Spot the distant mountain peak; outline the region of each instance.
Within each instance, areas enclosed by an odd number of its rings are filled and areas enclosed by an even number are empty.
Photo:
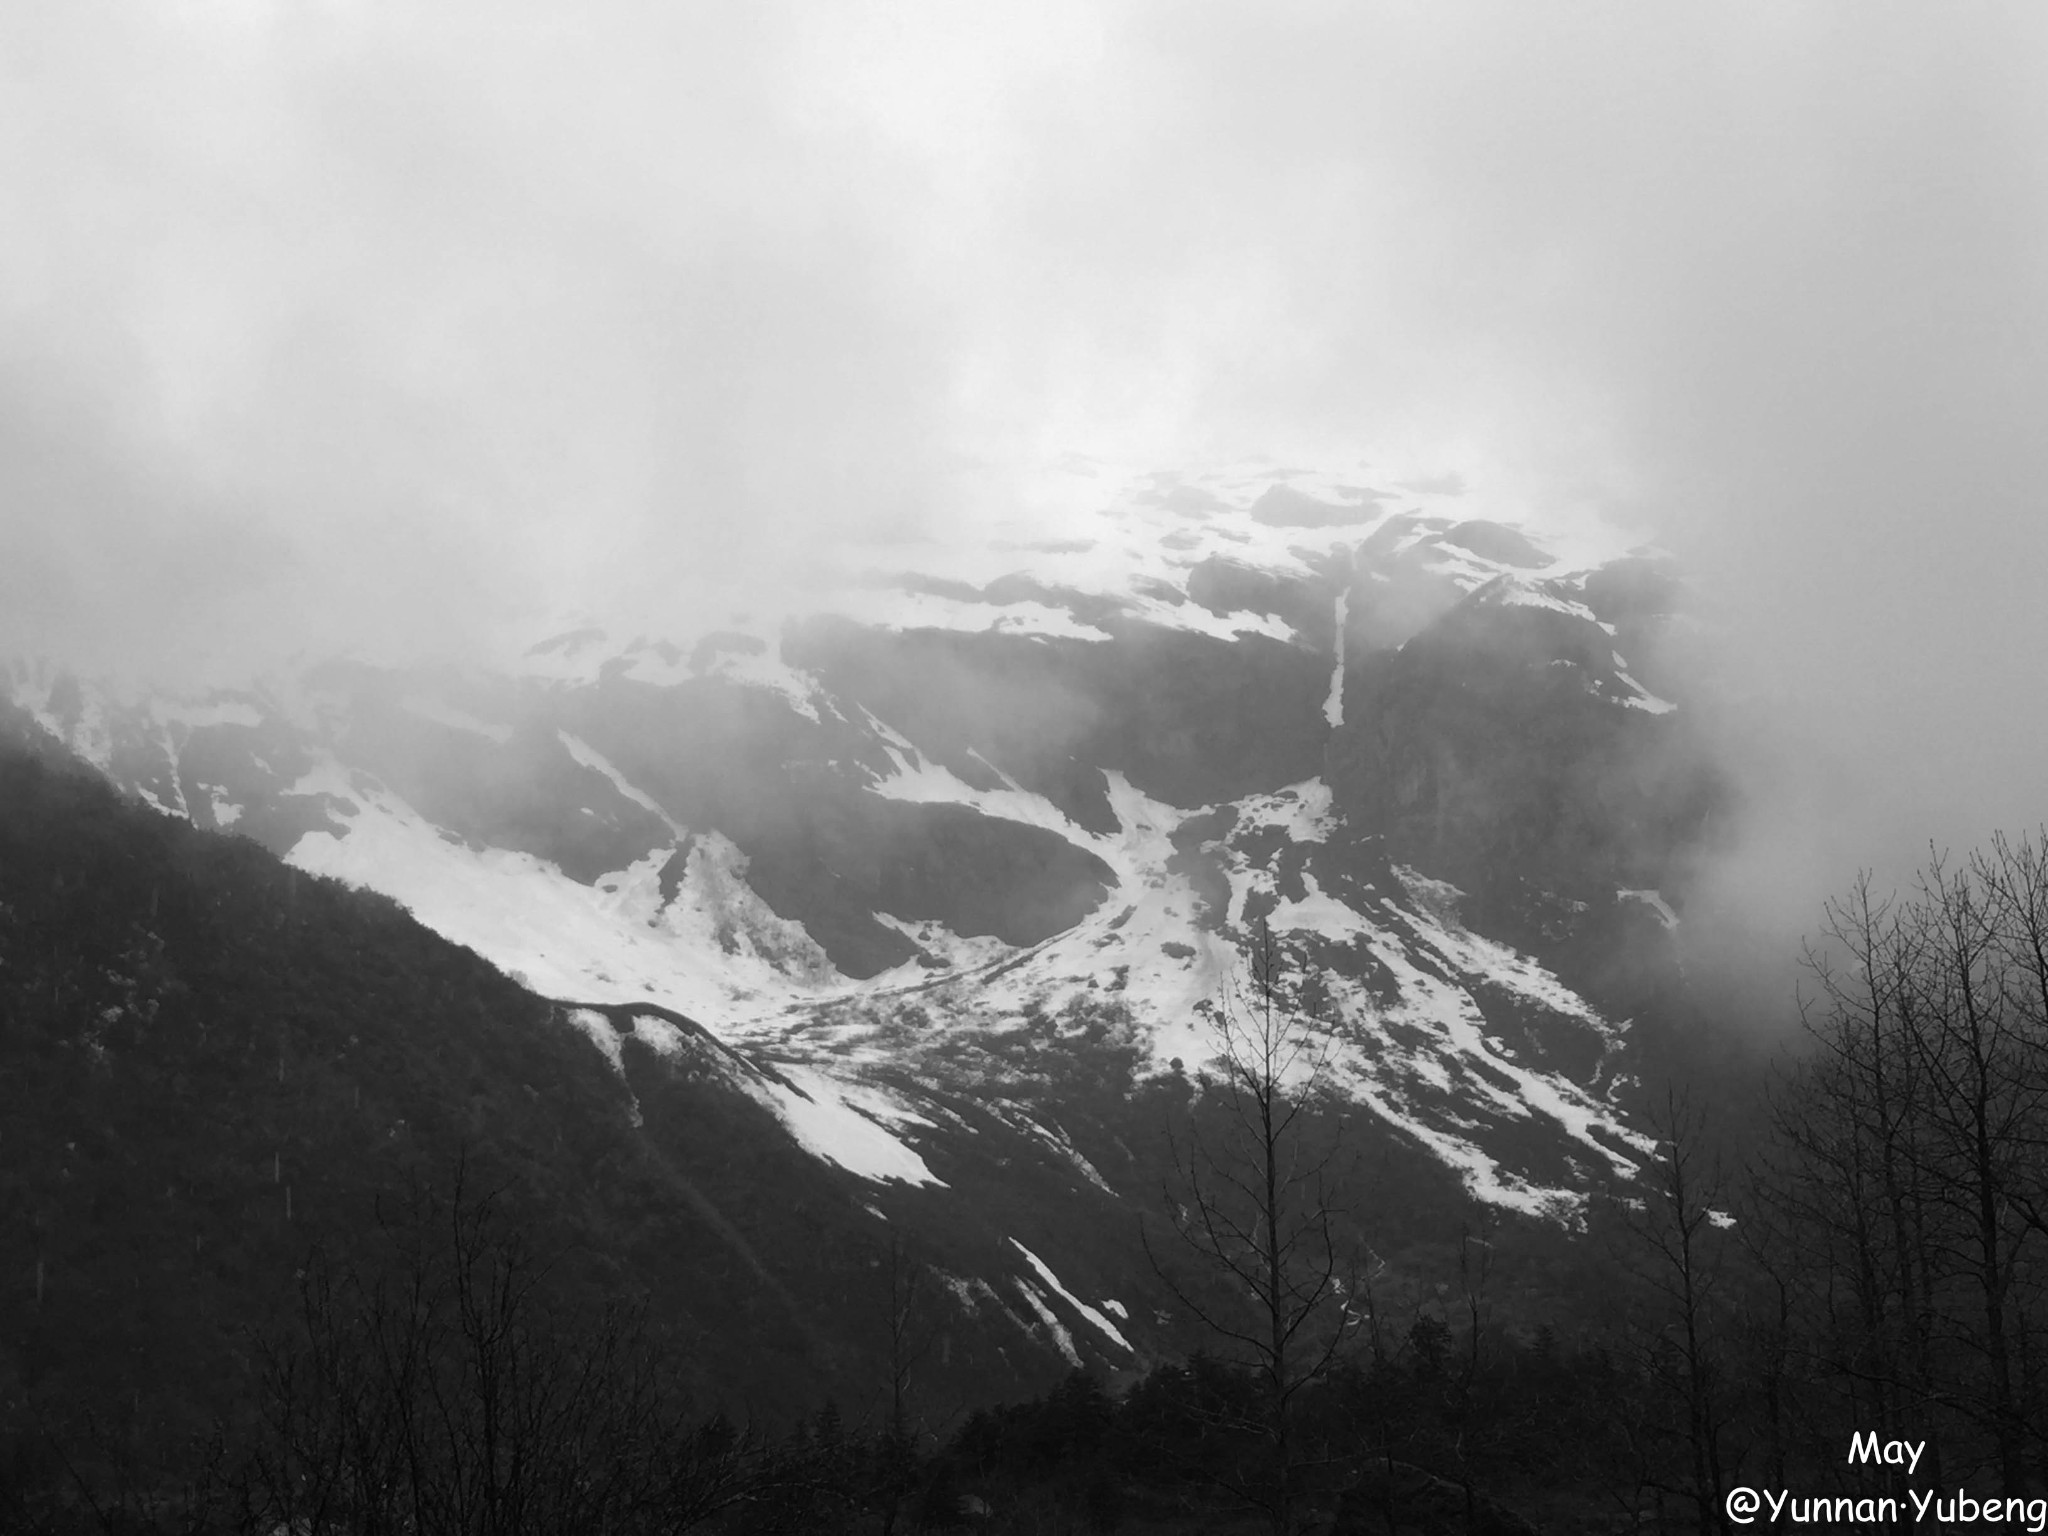
[[[1603,1180],[1626,1178],[1642,1148],[1616,1095],[1634,1002],[1588,995],[1610,944],[1669,948],[1670,879],[1717,792],[1714,773],[1630,660],[1679,598],[1663,564],[1641,555],[1567,561],[1448,482],[1239,464],[1205,472],[1124,474],[1098,463],[1068,474],[1076,515],[1029,536],[932,547],[839,593],[812,618],[612,632],[600,621],[561,624],[495,672],[327,664],[284,686],[187,699],[118,696],[42,667],[7,672],[13,705],[134,797],[204,828],[254,837],[297,866],[380,890],[575,1016],[597,1047],[616,1054],[637,1005],[689,1019],[755,1063],[797,1066],[910,1149],[943,1131],[943,1117],[893,1121],[854,1091],[882,1073],[898,1095],[994,1091],[1053,1113],[1072,1064],[1106,1051],[1110,1078],[1136,1084],[1213,1055],[1213,1004],[1261,924],[1284,939],[1337,1044],[1343,1093],[1489,1201],[1556,1214]]]

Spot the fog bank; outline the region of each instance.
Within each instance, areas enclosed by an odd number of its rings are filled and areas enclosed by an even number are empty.
[[[1771,933],[1792,928],[1859,863],[1903,869],[1929,839],[1961,846],[2048,815],[2039,667],[2048,373],[2048,17],[2031,10],[1742,3],[1692,11],[1615,5],[589,5],[194,2],[164,7],[13,5],[0,106],[0,645],[94,667],[213,677],[340,645],[394,655],[487,656],[583,613],[649,626],[805,602],[884,549],[973,534],[1067,449],[1168,465],[1257,451],[1338,461],[1365,448],[1511,490],[1536,521],[1596,514],[1650,529],[1685,558],[1709,600],[1716,702],[1750,815],[1716,878],[1724,908]]]

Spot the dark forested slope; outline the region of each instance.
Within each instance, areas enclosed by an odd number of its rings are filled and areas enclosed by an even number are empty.
[[[374,1265],[390,1212],[416,1180],[446,1187],[460,1165],[472,1191],[499,1191],[502,1212],[549,1265],[547,1289],[570,1307],[641,1303],[706,1395],[759,1411],[873,1384],[859,1324],[876,1242],[827,1169],[795,1148],[752,1100],[678,1072],[641,1085],[660,1133],[635,1129],[604,1059],[546,1003],[424,928],[390,899],[289,870],[251,842],[208,834],[123,802],[99,779],[15,751],[0,756],[0,1304],[0,1415],[13,1426],[86,1413],[170,1429],[198,1425],[249,1400],[254,1343],[298,1306],[294,1280],[314,1244]]]

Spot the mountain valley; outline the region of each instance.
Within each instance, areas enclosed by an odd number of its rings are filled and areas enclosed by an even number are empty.
[[[1174,1171],[1173,1128],[1212,1097],[1218,1009],[1243,1006],[1246,947],[1269,932],[1327,1058],[1326,1112],[1356,1159],[1357,1229],[1398,1285],[1417,1287],[1459,1223],[1504,1224],[1557,1264],[1591,1197],[1629,1189],[1651,1147],[1640,1113],[1664,1073],[1659,1042],[1696,1026],[1676,943],[1689,868],[1729,790],[1657,659],[1683,588],[1654,550],[1549,551],[1536,534],[1460,515],[1457,496],[1243,465],[1100,486],[1099,536],[949,552],[935,570],[877,575],[832,610],[760,633],[734,623],[668,640],[568,630],[499,668],[393,667],[343,659],[198,698],[121,691],[23,660],[6,672],[8,732],[60,782],[87,767],[129,802],[119,822],[149,859],[236,869],[221,891],[186,882],[184,900],[252,905],[286,928],[177,938],[156,918],[159,884],[109,897],[105,946],[76,973],[108,976],[74,1039],[49,1134],[236,1173],[260,1202],[292,1166],[302,1224],[324,1179],[358,1191],[397,1174],[403,1147],[442,1169],[481,1146],[491,1178],[547,1195],[541,1225],[590,1284],[643,1294],[660,1325],[706,1340],[704,1390],[751,1381],[766,1401],[860,1391],[874,1371],[872,1272],[892,1243],[915,1254],[946,1294],[947,1392],[959,1403],[1038,1387],[1082,1363],[1118,1375],[1198,1344],[1139,1242]],[[388,897],[421,926],[402,941],[460,982],[395,1004],[338,989],[331,1025],[303,1012],[334,935],[401,919],[326,882]],[[196,1082],[167,1031],[253,1007],[223,1099],[170,1118],[123,1078]],[[137,952],[214,980],[173,1002],[131,974]],[[243,996],[226,973],[258,954],[291,974]],[[274,1084],[246,1065],[272,1029],[280,1043]],[[66,813],[95,826],[112,812],[65,788]],[[401,1078],[359,1076],[367,1039]],[[287,1090],[327,1107],[295,1126]],[[43,893],[7,895],[17,926]],[[200,853],[212,833],[243,851]]]

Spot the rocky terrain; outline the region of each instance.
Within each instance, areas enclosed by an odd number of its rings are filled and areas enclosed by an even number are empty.
[[[88,762],[126,797],[200,829],[250,838],[294,869],[382,892],[543,1002],[546,1027],[583,1040],[621,1134],[665,1146],[715,1099],[752,1140],[816,1168],[833,1230],[910,1233],[979,1334],[1028,1376],[1070,1361],[1133,1366],[1174,1326],[1134,1243],[1135,1212],[1157,1207],[1166,1111],[1200,1095],[1222,1007],[1259,930],[1278,938],[1328,1051],[1334,1104],[1384,1160],[1378,1205],[1399,1211],[1466,1201],[1568,1227],[1588,1192],[1629,1182],[1648,1144],[1634,1118],[1646,1044],[1683,997],[1673,942],[1689,863],[1726,791],[1658,654],[1683,588],[1656,551],[1548,545],[1539,533],[1465,515],[1457,494],[1261,466],[1099,481],[1088,533],[942,552],[915,571],[881,571],[817,614],[770,628],[678,622],[673,636],[556,633],[499,669],[393,669],[340,659],[199,698],[119,692],[27,659],[3,673],[17,734]],[[750,1239],[702,1192],[683,1215],[816,1319],[797,1232]]]

